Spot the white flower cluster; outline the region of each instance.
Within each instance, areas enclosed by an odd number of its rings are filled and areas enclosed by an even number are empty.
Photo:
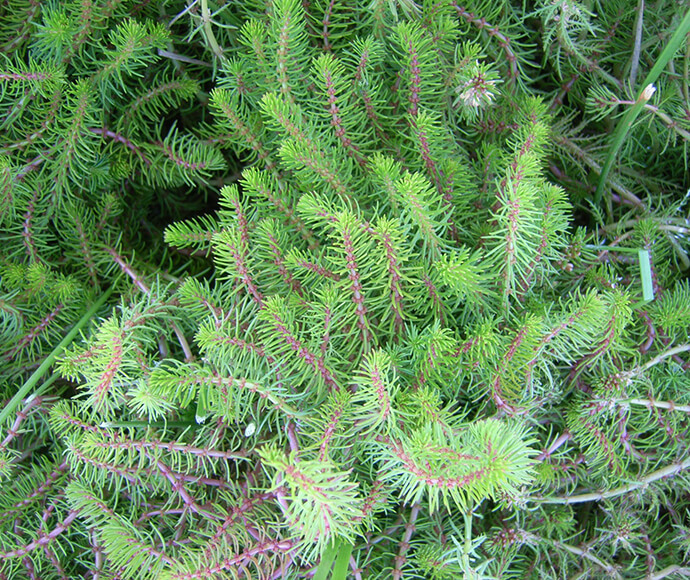
[[[468,79],[454,89],[458,96],[454,103],[454,107],[460,104],[474,109],[487,106],[492,102],[495,96],[494,91],[499,79],[477,61]]]

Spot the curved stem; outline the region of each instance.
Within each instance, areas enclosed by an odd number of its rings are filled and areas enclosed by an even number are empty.
[[[201,0],[201,8],[204,31],[208,42],[213,52],[219,59],[224,60],[225,58],[223,50],[218,43],[213,32],[211,24],[212,24],[212,16],[208,4],[208,0]]]
[[[667,477],[671,477],[678,474],[682,471],[690,468],[690,457],[679,463],[675,463],[653,472],[641,479],[607,491],[598,492],[576,495],[546,497],[542,498],[533,497],[528,499],[534,502],[546,504],[561,504],[565,505],[595,501],[614,498],[645,487],[654,482]]]
[[[613,565],[598,558],[585,549],[555,540],[549,539],[527,532],[522,532],[522,535],[525,540],[530,540],[538,542],[543,542],[551,544],[555,547],[562,549],[591,562],[595,564],[607,573],[618,579],[623,578]]]
[[[655,573],[648,578],[651,580],[661,580],[673,574],[678,574],[684,576],[690,576],[690,568],[686,567],[682,567],[678,565],[671,565]]]
[[[635,376],[642,374],[654,366],[669,358],[681,353],[690,351],[690,343],[674,347],[663,352],[654,357],[645,363],[636,368],[621,374],[624,378],[629,379]]]

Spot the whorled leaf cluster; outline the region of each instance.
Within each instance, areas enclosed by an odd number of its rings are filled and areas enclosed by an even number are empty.
[[[679,161],[688,141],[688,53],[680,49],[669,62],[608,176],[602,205],[592,203],[616,124],[615,108],[634,106],[642,82],[686,23],[687,3],[553,2],[375,0],[369,4],[287,0],[228,3],[197,0],[188,2],[10,3],[0,8],[0,395],[6,403],[0,422],[0,578],[297,578],[332,577],[390,578],[635,577],[660,578],[688,572],[687,436],[690,291],[683,269],[688,267],[686,176]],[[109,304],[94,318],[84,312],[99,298]]]

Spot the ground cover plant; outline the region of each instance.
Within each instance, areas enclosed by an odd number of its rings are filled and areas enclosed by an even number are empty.
[[[377,0],[361,3],[286,0],[233,2],[192,0],[34,2],[21,0],[0,7],[0,578],[650,578],[684,577],[690,574],[688,417],[690,412],[690,262],[687,148],[690,135],[690,6],[687,1],[445,1]]]

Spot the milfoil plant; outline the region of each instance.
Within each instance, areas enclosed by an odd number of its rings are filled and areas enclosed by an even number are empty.
[[[0,8],[0,237],[0,397],[0,578],[273,578],[666,578],[690,574],[687,434],[690,394],[687,176],[681,162],[690,136],[688,2],[542,2],[373,0],[370,4],[291,0],[223,2],[198,1],[11,3]]]

